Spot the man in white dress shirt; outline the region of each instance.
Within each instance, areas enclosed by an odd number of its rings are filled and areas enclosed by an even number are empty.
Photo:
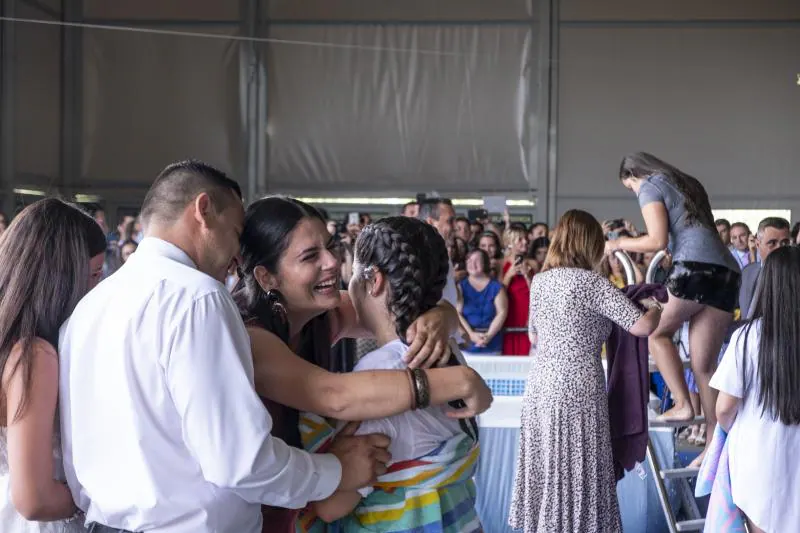
[[[347,438],[328,455],[311,455],[270,436],[272,421],[255,392],[250,340],[236,307],[222,282],[238,249],[244,214],[239,186],[216,169],[191,160],[166,167],[150,189],[142,207],[145,238],[124,266],[93,290],[79,304],[60,332],[60,408],[65,471],[74,499],[95,531],[154,531],[162,533],[261,533],[261,503],[294,509],[330,496],[336,489],[353,490],[370,484],[388,459],[386,437]]]
[[[446,242],[450,239],[453,231],[455,216],[455,212],[451,200],[444,198],[430,198],[419,203],[419,209],[417,218],[433,226]],[[446,285],[443,291],[442,299],[450,303],[454,308],[457,304],[457,292],[454,275],[454,269],[452,263],[450,263]]]
[[[741,222],[733,223],[730,230],[731,245],[730,249],[731,253],[739,265],[742,270],[754,260],[750,247],[750,241],[751,233],[749,227],[745,224]]]

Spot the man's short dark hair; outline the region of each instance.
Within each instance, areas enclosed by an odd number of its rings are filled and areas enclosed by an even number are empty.
[[[731,229],[731,224],[727,219],[721,218],[722,219],[717,219],[715,222],[715,226],[723,226],[727,229]]]
[[[467,224],[468,225],[470,225],[470,222],[468,218],[461,216],[459,216],[455,218],[455,222],[463,222]]]
[[[440,205],[447,205],[452,207],[452,201],[447,198],[427,198],[419,203],[419,212],[417,218],[420,220],[427,222],[428,219],[438,220],[440,216]]]
[[[780,230],[790,230],[790,225],[789,221],[780,217],[767,217],[760,222],[758,228],[758,235],[760,236],[766,228],[772,228]]]
[[[745,229],[749,234],[750,232],[750,228],[745,223],[741,222],[737,222],[733,224],[732,224],[729,229],[733,229],[739,227]]]
[[[241,190],[238,184],[223,172],[201,161],[188,160],[170,164],[158,176],[150,188],[143,203],[140,215],[143,224],[147,224],[154,219],[164,222],[170,222],[176,220],[188,205],[201,193],[207,193],[215,210],[221,211],[230,205],[230,193],[234,192],[238,198],[242,198]]]

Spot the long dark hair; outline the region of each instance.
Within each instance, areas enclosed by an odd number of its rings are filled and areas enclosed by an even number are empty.
[[[408,327],[420,316],[438,305],[447,281],[449,265],[446,243],[434,227],[420,220],[401,216],[382,219],[366,227],[358,237],[355,247],[355,259],[361,266],[361,270],[353,274],[360,276],[362,281],[369,278],[373,269],[377,269],[386,276],[389,287],[387,306],[394,319],[396,333],[404,344]],[[479,432],[476,420],[459,420],[462,430],[477,442]],[[464,408],[463,401],[449,402],[455,408]],[[478,250],[487,262],[488,257],[485,251]],[[459,364],[451,355],[450,365]]]
[[[265,329],[275,334],[288,345],[290,328],[286,315],[276,311],[287,304],[278,293],[267,294],[261,287],[255,277],[254,271],[257,266],[263,266],[271,274],[279,274],[278,265],[289,244],[292,232],[302,220],[309,218],[326,221],[325,217],[314,207],[298,200],[283,196],[271,196],[256,201],[247,208],[241,240],[241,263],[239,267],[239,280],[233,291],[233,297],[245,322]],[[329,320],[326,312],[308,321],[301,331],[299,346],[296,353],[305,360],[332,372],[344,371],[341,359],[332,356]],[[296,410],[285,407],[285,415],[279,431],[282,438],[290,445],[301,446],[298,425],[299,414]]]
[[[439,234],[430,224],[407,217],[397,216],[382,219],[366,227],[358,237],[355,247],[355,259],[364,268],[358,275],[369,275],[370,268],[376,268],[386,276],[390,288],[388,302],[389,309],[394,318],[396,331],[401,340],[405,342],[407,328],[421,315],[437,306],[446,283],[449,266],[446,244]]]
[[[0,238],[0,348],[0,376],[4,374],[12,350],[18,343],[22,351],[9,376],[21,371],[24,387],[21,402],[14,416],[15,420],[23,415],[28,404],[31,380],[33,341],[37,336],[57,348],[59,329],[72,312],[80,299],[88,292],[90,274],[89,259],[105,252],[106,239],[101,228],[93,218],[78,208],[55,198],[47,198],[29,205],[16,217]]]
[[[800,425],[800,353],[800,308],[797,304],[797,296],[800,292],[800,247],[782,247],[770,253],[763,265],[753,317],[743,333],[744,347],[742,352],[743,390],[747,390],[749,384],[746,377],[747,345],[752,327],[760,320],[760,335],[757,363],[758,384],[757,399],[762,408],[762,415],[766,414],[786,425]]]
[[[527,254],[529,258],[535,259],[536,253],[540,248],[549,249],[551,243],[549,237],[539,237],[531,242],[528,248]]]
[[[708,195],[701,183],[694,177],[663,161],[651,154],[644,152],[638,152],[625,156],[621,161],[619,173],[620,180],[631,178],[643,179],[655,175],[661,175],[682,195],[687,214],[687,223],[691,225],[701,225],[714,230],[715,225]]]
[[[504,248],[499,237],[495,232],[491,231],[485,231],[480,234],[477,241],[479,245],[481,239],[485,237],[491,238],[494,242],[496,247],[496,251],[495,256],[489,259],[503,259],[503,252]]]

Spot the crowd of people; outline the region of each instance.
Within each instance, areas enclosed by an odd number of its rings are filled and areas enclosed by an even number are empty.
[[[285,196],[268,196],[244,207],[239,185],[217,169],[193,160],[170,165],[154,180],[137,217],[126,217],[110,232],[102,209],[91,214],[53,197],[31,204],[5,225],[0,244],[0,272],[0,529],[5,532],[279,532],[341,532],[431,530],[453,533],[482,533],[472,480],[480,450],[476,416],[489,408],[493,398],[484,380],[459,359],[454,340],[470,355],[534,355],[523,401],[519,459],[508,523],[527,533],[561,531],[621,531],[602,350],[613,330],[645,340],[673,401],[658,418],[688,425],[697,442],[708,446],[721,430],[729,443],[731,499],[753,531],[795,531],[800,525],[796,501],[800,473],[791,452],[800,442],[800,352],[798,348],[800,269],[797,235],[783,218],[765,218],[753,236],[745,224],[713,219],[709,197],[699,180],[647,153],[625,156],[618,181],[635,195],[646,226],[641,231],[625,220],[598,221],[586,211],[569,210],[552,230],[545,224],[460,217],[447,198],[430,198],[407,204],[399,215],[375,221],[366,213],[339,223],[318,208]],[[641,283],[656,252],[670,251],[654,273],[665,297],[629,297],[619,288]],[[673,337],[687,323],[691,374],[685,373]],[[622,251],[633,259],[633,279],[629,279],[615,254]],[[698,414],[706,416],[705,434],[691,423]],[[702,452],[692,466],[719,458]],[[357,355],[346,342],[362,342]]]
[[[162,531],[193,533],[202,531],[257,532],[315,531],[334,520],[346,531],[357,531],[380,520],[387,497],[400,507],[389,523],[449,531],[479,531],[472,481],[479,448],[473,418],[491,405],[491,392],[478,374],[466,366],[450,364],[449,340],[460,326],[454,307],[440,299],[448,278],[447,247],[432,227],[421,221],[398,217],[368,226],[355,242],[354,273],[347,291],[339,291],[339,260],[322,214],[311,206],[286,197],[267,197],[243,208],[239,186],[218,170],[193,160],[168,166],[154,181],[139,214],[145,237],[120,267],[100,282],[113,251],[102,225],[74,205],[49,197],[19,212],[0,239],[0,266],[0,399],[0,529],[4,532],[111,532]],[[356,368],[338,368],[330,346],[343,338],[376,337],[383,345],[363,357]],[[223,284],[233,271],[236,283],[232,292]]]

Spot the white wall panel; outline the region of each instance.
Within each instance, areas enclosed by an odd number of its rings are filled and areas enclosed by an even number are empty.
[[[746,203],[773,203],[775,208],[800,194],[800,87],[797,82],[800,28],[565,28],[561,29],[558,159],[558,194],[560,207],[572,205],[596,206],[603,216],[612,216],[608,210],[628,194],[617,181],[619,160],[628,151],[647,150],[697,176],[706,186],[716,207],[747,207]]]
[[[535,185],[535,171],[528,171],[526,158],[530,155],[533,108],[527,95],[536,58],[528,55],[529,26],[339,26],[281,26],[271,29],[271,37],[283,40],[330,43],[344,47],[327,47],[280,44],[270,45],[268,71],[269,82],[270,188],[336,191],[438,190],[443,191],[521,191]],[[444,54],[426,54],[420,50],[437,50]],[[378,47],[380,51],[358,47]]]
[[[164,166],[176,160],[191,158],[203,159],[227,171],[233,171],[240,162],[239,56],[237,44],[225,39],[154,35],[129,32],[89,30],[85,34],[84,125],[84,175],[88,180],[124,185],[137,184],[148,185]]]
[[[23,181],[30,182],[30,177],[41,178],[35,181],[57,184],[56,180],[59,173],[60,155],[60,65],[61,43],[60,28],[56,26],[25,23],[16,23],[16,33],[15,100],[15,164],[17,173]],[[46,18],[39,11],[21,2],[17,2],[17,17],[37,19]]]

